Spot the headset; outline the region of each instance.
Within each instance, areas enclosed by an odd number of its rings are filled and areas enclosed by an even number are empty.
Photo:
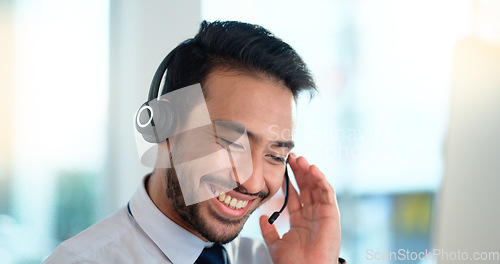
[[[159,143],[172,136],[175,131],[179,118],[172,104],[167,100],[161,99],[161,86],[163,78],[167,73],[168,67],[178,48],[178,46],[163,59],[155,73],[151,84],[148,96],[148,101],[142,104],[136,114],[135,121],[135,126],[137,130],[147,142],[154,143]],[[289,179],[287,167],[288,159],[285,164],[285,171],[284,175],[285,185],[285,198],[284,203],[280,210],[275,212],[269,217],[268,221],[271,225],[274,223],[286,207],[288,200]]]
[[[163,77],[166,73],[171,60],[174,55],[177,48],[175,48],[163,59],[155,73],[149,90],[148,101],[142,104],[136,114],[135,122],[135,126],[138,132],[142,134],[143,138],[148,142],[153,143],[159,143],[170,137],[174,133],[178,119],[178,116],[171,104],[168,100],[161,100],[161,90],[160,92]]]
[[[268,219],[269,224],[271,224],[272,225],[277,219],[286,207],[288,201],[289,191],[289,179],[287,166],[288,162],[288,158],[285,164],[285,173],[284,175],[285,185],[284,189],[285,193],[284,203],[280,210],[279,211],[275,211]]]

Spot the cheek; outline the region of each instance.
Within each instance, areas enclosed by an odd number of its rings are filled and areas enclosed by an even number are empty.
[[[284,178],[284,169],[280,169],[282,170],[275,170],[275,172],[273,174],[266,178],[266,184],[268,188],[269,192],[269,198],[273,196],[279,191],[283,184]]]

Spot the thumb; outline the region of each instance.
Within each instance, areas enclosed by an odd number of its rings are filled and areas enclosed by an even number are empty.
[[[261,229],[262,235],[266,244],[269,249],[272,244],[273,244],[280,239],[279,235],[275,227],[275,226],[272,225],[267,221],[268,217],[267,215],[262,215],[259,220]]]

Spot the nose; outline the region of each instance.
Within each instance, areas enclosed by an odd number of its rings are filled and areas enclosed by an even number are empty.
[[[259,158],[255,155],[254,156],[252,152],[252,169],[253,167],[252,173],[251,173],[249,178],[239,183],[248,193],[257,193],[265,189],[265,183],[263,167],[263,160]]]

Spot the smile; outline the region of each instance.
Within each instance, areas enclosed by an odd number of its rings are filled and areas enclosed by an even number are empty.
[[[219,202],[232,209],[235,210],[241,209],[247,206],[249,202],[249,200],[242,200],[232,197],[228,194],[214,190],[211,186],[210,189],[211,190],[215,197]]]
[[[240,209],[244,207],[248,204],[248,200],[239,200],[235,198],[233,198],[229,195],[227,195],[224,193],[220,193],[217,191],[216,190],[214,194],[220,202],[224,203],[224,204],[232,209]]]

